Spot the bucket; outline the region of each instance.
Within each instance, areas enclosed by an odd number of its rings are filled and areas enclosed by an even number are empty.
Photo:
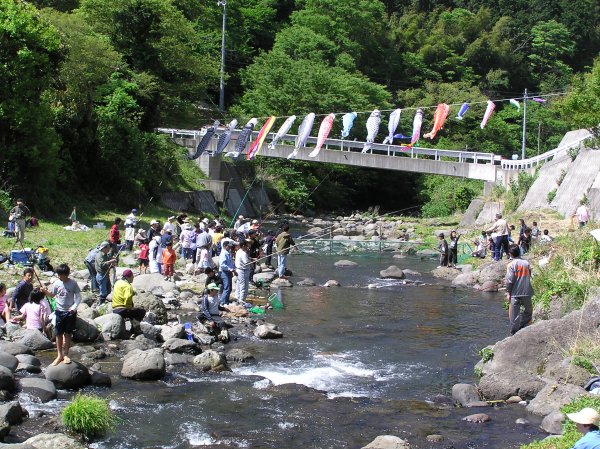
[[[268,301],[274,309],[283,309],[283,304],[279,298],[277,293],[273,293],[273,294],[269,296]]]

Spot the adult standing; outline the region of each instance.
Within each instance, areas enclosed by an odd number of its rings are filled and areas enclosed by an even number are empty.
[[[150,224],[150,227],[147,232],[147,237],[150,242],[156,235],[160,235],[161,231],[160,224],[157,220],[152,220]]]
[[[249,241],[245,240],[240,240],[240,247],[236,253],[235,258],[235,266],[238,277],[237,290],[237,299],[243,304],[245,301],[248,293],[250,278],[252,272],[251,267],[252,264],[249,252]]]
[[[229,299],[232,289],[232,282],[233,276],[236,272],[231,253],[232,248],[236,242],[230,239],[222,239],[222,250],[219,259],[219,267],[221,278],[223,281],[223,294],[221,295],[220,302],[223,305],[229,303]]]
[[[132,284],[134,277],[132,270],[127,269],[122,273],[122,278],[115,283],[112,299],[112,311],[125,319],[130,319],[131,325],[132,333],[137,334],[141,333],[140,323],[143,319],[146,313],[145,308],[134,308],[133,297],[135,293]]]
[[[581,202],[574,215],[574,217],[576,216],[579,224],[579,228],[583,227],[588,223],[589,219],[589,212],[584,202]]]
[[[90,250],[84,260],[84,264],[88,270],[90,277],[91,287],[92,293],[98,293],[99,287],[96,277],[95,260],[98,253],[100,249],[100,244]]]
[[[9,215],[9,221],[14,221],[15,225],[15,232],[17,240],[22,243],[24,242],[25,234],[26,223],[27,217],[31,215],[30,209],[26,206],[21,198],[16,199],[16,205],[10,210]]]
[[[136,218],[137,209],[133,208],[131,212],[126,218],[124,223],[125,231],[125,235],[126,247],[128,251],[132,251],[134,243],[135,237],[135,229],[137,225],[137,216]]]
[[[458,262],[458,242],[461,234],[457,234],[456,230],[452,230],[450,234],[449,251],[449,255],[448,266],[455,268]]]
[[[163,234],[167,232],[170,232],[171,236],[175,234],[175,227],[176,217],[174,216],[170,216],[165,224],[163,228]]]
[[[122,221],[121,217],[116,217],[112,226],[111,227],[109,237],[109,241],[114,255],[118,253],[118,245],[121,243],[119,226]]]
[[[595,409],[587,407],[576,413],[566,413],[568,419],[575,423],[578,431],[584,435],[576,442],[572,449],[600,449],[600,430],[599,432],[600,414]]]
[[[503,218],[501,213],[496,213],[496,221],[487,231],[497,234],[494,239],[494,252],[492,257],[496,261],[501,261],[503,253],[509,254],[509,244],[508,240],[509,232],[509,227],[506,220]]]
[[[149,243],[149,255],[150,273],[160,273],[160,268],[161,260],[159,259],[159,255],[160,241],[161,237],[157,234]]]
[[[511,325],[511,336],[531,323],[533,309],[532,304],[533,289],[531,283],[531,267],[528,261],[521,258],[520,253],[520,248],[516,245],[512,245],[509,250],[510,256],[514,259],[507,265],[506,284],[506,300],[509,304],[509,317]]]
[[[287,257],[290,251],[291,247],[295,245],[295,243],[288,231],[289,231],[289,226],[286,222],[282,227],[282,231],[277,235],[275,242],[278,258],[278,264],[277,271],[279,278],[285,278],[285,275],[287,267]]]
[[[59,279],[52,286],[50,293],[55,298],[55,325],[54,330],[56,337],[57,353],[57,357],[51,364],[55,366],[64,361],[65,365],[71,363],[68,353],[72,342],[72,335],[75,329],[77,309],[81,301],[81,293],[77,282],[70,278],[70,267],[66,264],[62,264],[57,267],[56,273]]]
[[[192,239],[195,239],[195,232],[193,228],[187,223],[182,224],[182,231],[180,235],[180,239],[182,250],[182,255],[185,260],[192,259],[193,250],[191,246]]]
[[[272,268],[272,257],[273,247],[275,240],[274,231],[269,230],[266,235],[262,242],[263,251],[266,258],[265,263],[267,267]]]
[[[112,257],[109,253],[112,245],[107,241],[105,241],[100,244],[98,253],[97,253],[95,261],[96,277],[100,291],[98,300],[101,305],[105,302],[108,295],[111,291],[111,286],[109,273],[111,268],[115,266],[117,259]]]

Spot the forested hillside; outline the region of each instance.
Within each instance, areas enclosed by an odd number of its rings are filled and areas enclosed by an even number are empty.
[[[597,0],[400,1],[350,0],[231,0],[227,1],[226,112],[217,110],[223,7],[211,0],[36,0],[32,2],[0,0],[0,169],[2,195],[25,194],[34,201],[63,198],[66,191],[108,196],[117,202],[154,194],[169,186],[177,188],[177,170],[185,153],[152,130],[157,126],[200,127],[214,119],[243,121],[251,117],[338,113],[379,109],[424,107],[424,131],[430,129],[436,104],[473,102],[472,111],[461,121],[451,119],[459,109],[455,106],[443,130],[432,140],[420,139],[420,146],[487,151],[509,157],[521,148],[522,111],[510,105],[508,99],[522,100],[524,89],[546,101],[528,101],[527,156],[551,149],[569,129],[597,126],[600,121],[600,6]],[[477,191],[478,186],[445,179],[287,161],[260,161],[259,172],[293,208],[313,206],[324,209],[358,208],[377,203],[390,211],[441,198],[446,210],[429,206],[428,214],[451,213]],[[495,113],[483,130],[479,125],[486,100],[498,100]],[[364,140],[367,114],[359,114],[349,139]],[[403,113],[400,127],[408,132],[414,110]],[[336,120],[332,134],[339,135],[342,120]],[[385,112],[379,141],[383,139],[387,117]]]

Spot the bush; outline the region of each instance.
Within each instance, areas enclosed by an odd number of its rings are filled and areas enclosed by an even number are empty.
[[[424,217],[432,218],[435,217],[450,216],[456,212],[463,212],[469,205],[472,199],[482,192],[482,184],[480,181],[470,180],[438,175],[429,175],[424,177],[420,194],[424,202],[421,212]]]
[[[101,436],[115,428],[117,419],[113,412],[109,407],[108,400],[89,395],[77,394],[71,404],[64,408],[61,414],[62,424],[70,431],[88,438]]]
[[[551,203],[556,196],[557,192],[557,189],[553,189],[547,193],[547,199],[548,203]]]
[[[537,176],[537,172],[533,174],[529,174],[525,172],[520,172],[517,179],[511,180],[509,189],[506,194],[504,209],[507,213],[514,212],[523,201],[529,189]]]
[[[479,355],[481,356],[483,362],[485,363],[489,361],[493,358],[494,352],[493,354],[493,349],[487,347],[485,348],[484,348],[479,351]]]

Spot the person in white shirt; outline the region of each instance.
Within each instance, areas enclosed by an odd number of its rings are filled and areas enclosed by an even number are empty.
[[[248,290],[251,270],[251,260],[249,253],[248,244],[246,240],[240,240],[240,246],[235,255],[235,266],[238,278],[237,287],[237,297],[239,302],[244,303],[248,294]]]

